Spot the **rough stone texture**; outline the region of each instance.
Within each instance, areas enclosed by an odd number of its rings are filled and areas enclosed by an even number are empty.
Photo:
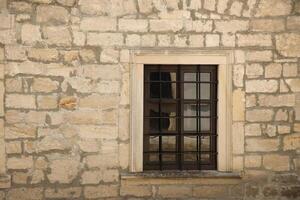
[[[298,199],[300,195],[299,191],[300,149],[300,80],[299,76],[300,50],[300,2],[296,0],[88,0],[0,0],[0,183],[0,187],[11,187],[0,191],[0,199],[16,200],[23,199],[105,199],[109,200],[122,199],[228,199],[232,200],[243,199],[247,200],[260,199]],[[221,178],[222,174],[217,173],[217,178],[124,178],[124,174],[129,172],[131,161],[130,114],[133,108],[131,102],[132,52],[142,49],[153,52],[159,48],[175,52],[214,51],[218,54],[224,51],[232,53],[229,57],[232,62],[232,97],[232,107],[228,108],[232,115],[233,123],[229,125],[232,129],[232,163],[234,172],[243,172],[243,178]],[[214,172],[202,172],[210,177]]]

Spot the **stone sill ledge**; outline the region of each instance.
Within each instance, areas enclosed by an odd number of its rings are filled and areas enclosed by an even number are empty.
[[[121,173],[121,177],[122,179],[143,178],[235,178],[239,179],[243,177],[242,172],[228,172],[210,171],[208,170],[206,171],[156,171],[136,172]]]
[[[9,188],[11,187],[11,176],[9,175],[4,174],[0,174],[0,189]]]

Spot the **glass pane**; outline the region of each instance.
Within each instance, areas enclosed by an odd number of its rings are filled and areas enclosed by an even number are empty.
[[[209,164],[210,162],[210,154],[201,154],[201,163],[205,164]]]
[[[197,136],[187,136],[185,137],[184,138],[184,151],[197,151]]]
[[[176,99],[176,83],[161,83],[161,97],[163,98],[172,99]]]
[[[196,81],[196,73],[184,73],[184,81]]]
[[[210,118],[201,118],[200,120],[201,124],[200,122],[201,126],[201,129],[199,130],[204,131],[209,131],[210,129]]]
[[[203,82],[209,82],[210,80],[210,73],[200,73],[200,81]]]
[[[174,154],[163,154],[162,156],[162,160],[165,161],[176,161],[176,155]]]
[[[161,72],[161,81],[176,81],[176,72]]]
[[[209,117],[210,115],[210,104],[200,104],[200,116]]]
[[[200,83],[200,99],[210,99],[210,84],[208,83]]]
[[[150,154],[149,157],[149,161],[152,162],[158,162],[159,160],[159,154]]]
[[[162,116],[175,117],[177,114],[177,105],[174,103],[166,104],[162,103],[161,106],[161,111],[164,115]]]
[[[156,117],[160,116],[159,115],[159,104],[151,103],[147,103],[145,107],[145,116]]]
[[[184,104],[184,116],[195,116],[197,115],[196,111],[197,105],[195,104]]]
[[[159,131],[159,120],[160,122],[159,118],[153,118],[155,119],[152,118],[148,120],[150,120],[150,128],[149,126],[150,131],[155,131],[155,132]]]
[[[161,131],[176,131],[176,118],[162,118],[160,119],[161,123]]]
[[[150,98],[159,98],[160,96],[160,83],[150,83]]]
[[[197,119],[195,118],[184,118],[184,131],[197,131]]]
[[[210,151],[210,136],[202,136],[201,139],[201,151]]]
[[[197,161],[197,153],[187,153],[189,154],[184,154],[184,161]]]
[[[159,72],[150,72],[150,81],[159,81],[160,77],[159,76]]]
[[[196,84],[192,83],[185,83],[184,86],[184,99],[196,99]]]
[[[157,136],[149,136],[149,151],[159,151],[159,137]]]
[[[169,136],[165,136],[163,137],[162,138],[162,150],[165,151],[176,151],[176,136],[172,136],[168,137]]]

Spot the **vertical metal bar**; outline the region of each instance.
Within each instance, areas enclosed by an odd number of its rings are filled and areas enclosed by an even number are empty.
[[[184,149],[183,131],[184,123],[183,125],[184,121],[183,110],[184,112],[183,105],[183,100],[184,96],[183,89],[183,78],[184,80],[183,70],[180,69],[180,65],[178,65],[179,74],[179,78],[180,92],[179,96],[180,98],[179,102],[180,106],[180,124],[179,141],[179,160],[180,158],[179,165],[179,170],[181,170],[183,169],[184,157],[184,153],[183,155]]]
[[[162,88],[161,79],[161,67],[159,64],[159,82],[160,80],[159,85],[159,134],[160,132],[159,137],[159,167],[161,171],[162,169],[162,140],[161,131],[162,133],[161,120],[162,115],[161,112],[161,97],[162,93],[161,88]]]
[[[199,91],[199,86],[200,86],[198,82],[199,82],[199,66],[195,66],[197,67],[196,72],[196,127],[197,137],[196,135],[197,139],[197,155],[196,153],[197,158],[196,165],[197,165],[197,169],[200,169],[199,154],[199,146],[200,148],[199,139],[201,144],[201,140],[199,137],[199,109],[200,109],[198,100],[200,95],[198,89]]]
[[[199,117],[197,117],[197,123],[199,120],[199,129],[197,133],[197,138],[198,136],[200,140],[199,145],[199,151],[197,153],[199,156],[199,170],[201,170],[201,142],[202,142],[201,135],[201,107],[200,109],[201,103],[201,80],[200,71],[201,73],[200,68],[202,66],[198,65],[197,68],[197,73],[199,77],[199,80],[197,80],[197,84],[199,85],[199,90],[198,94],[199,94],[197,98],[197,103],[199,111]]]

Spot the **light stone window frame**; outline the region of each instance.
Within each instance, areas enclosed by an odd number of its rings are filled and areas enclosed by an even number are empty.
[[[218,131],[217,148],[218,153],[217,160],[217,171],[224,172],[232,172],[233,168],[232,164],[233,160],[232,151],[232,132],[231,128],[233,123],[232,118],[232,66],[234,62],[234,55],[233,51],[227,50],[220,51],[216,50],[207,51],[195,50],[167,50],[153,49],[151,50],[131,50],[130,57],[131,100],[130,133],[130,172],[143,172],[143,126],[144,76],[144,65],[151,64],[165,64],[188,65],[196,64],[199,65],[218,65],[218,101],[217,108],[218,112],[217,131]]]

